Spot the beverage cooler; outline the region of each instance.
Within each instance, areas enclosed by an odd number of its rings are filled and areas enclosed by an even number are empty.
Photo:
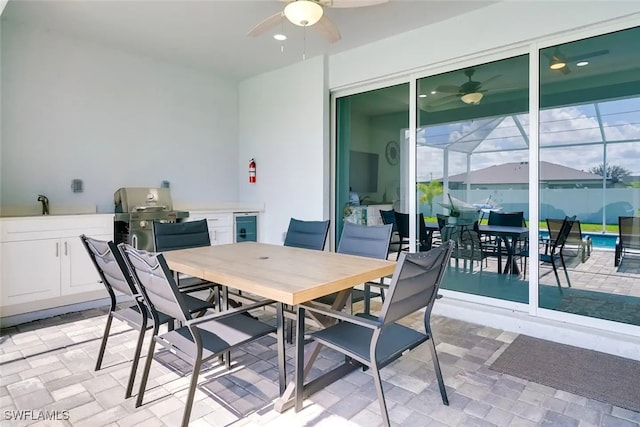
[[[257,213],[253,212],[249,212],[247,213],[238,213],[234,214],[234,242],[257,241]]]

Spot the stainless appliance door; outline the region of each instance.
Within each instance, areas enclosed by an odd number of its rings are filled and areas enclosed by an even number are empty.
[[[155,251],[155,244],[153,236],[153,229],[152,224],[153,220],[140,220],[132,218],[129,228],[129,234],[128,243],[138,249],[149,251]]]

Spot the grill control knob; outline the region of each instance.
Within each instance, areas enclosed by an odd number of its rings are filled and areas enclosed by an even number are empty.
[[[143,221],[145,220],[141,221],[140,222],[140,227],[142,228],[146,228],[147,224],[147,221]]]

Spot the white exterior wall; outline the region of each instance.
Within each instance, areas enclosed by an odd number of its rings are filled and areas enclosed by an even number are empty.
[[[445,65],[452,70],[460,68],[454,61],[466,61],[471,57],[477,57],[496,50],[535,39],[555,36],[567,31],[625,16],[640,13],[640,2],[630,1],[506,1],[437,23],[331,56],[329,64],[329,88],[334,89],[357,84],[374,79],[381,79],[397,73],[409,73],[418,69]],[[640,16],[636,16],[636,25],[640,25]]]
[[[239,198],[241,202],[266,203],[259,227],[259,241],[281,245],[291,217],[304,220],[320,220],[329,219],[329,174],[330,168],[328,134],[328,93],[325,80],[326,61],[324,57],[317,57],[274,72],[264,74],[240,83],[240,102],[239,171],[237,175],[239,182]],[[257,165],[257,183],[248,184],[248,162],[254,157]]]
[[[160,187],[162,179],[170,181],[174,203],[205,204],[218,201],[234,201],[237,196],[237,165],[238,105],[237,84],[220,79],[208,73],[125,53],[83,40],[77,40],[3,21],[1,46],[2,64],[1,196],[0,203],[4,205],[34,205],[38,194],[47,194],[52,205],[97,204],[99,212],[113,212],[113,192],[120,187],[141,186]],[[71,179],[84,180],[84,193],[72,193]]]

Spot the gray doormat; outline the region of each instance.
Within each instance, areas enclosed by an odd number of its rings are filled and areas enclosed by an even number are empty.
[[[519,335],[499,357],[495,360],[490,369],[541,384],[637,412],[640,412],[640,362],[599,352],[543,340],[522,335]]]

